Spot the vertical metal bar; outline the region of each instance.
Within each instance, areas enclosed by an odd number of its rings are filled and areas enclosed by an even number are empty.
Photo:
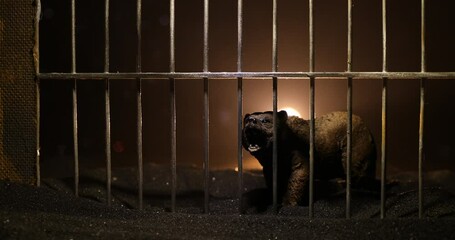
[[[274,212],[278,212],[278,187],[277,183],[278,179],[278,154],[277,133],[278,135],[277,126],[277,120],[278,122],[277,113],[277,78],[273,76],[273,124],[274,122],[273,129],[273,156],[272,160],[273,176],[273,208]]]
[[[41,118],[40,97],[40,79],[36,78],[35,82],[36,96],[36,115],[37,113],[36,120],[37,118],[36,125],[36,186],[39,187],[41,186],[41,173],[40,152],[40,123]]]
[[[78,196],[79,194],[79,162],[78,141],[78,122],[77,91],[77,82],[74,78],[74,83],[72,92],[73,106],[73,130],[74,150],[74,172],[75,176],[74,177],[75,191],[75,195]]]
[[[425,34],[426,30],[425,21],[425,0],[421,0],[421,72],[425,72],[426,70],[426,51]]]
[[[419,154],[418,167],[419,191],[418,189],[419,195],[419,218],[423,218],[423,179],[422,172],[423,168],[424,152],[424,145],[423,141],[424,131],[424,121],[425,99],[425,78],[422,78],[420,82],[420,114],[419,119],[420,117],[419,124]],[[425,33],[425,0],[421,0],[421,72],[425,72],[426,70]]]
[[[209,212],[209,191],[210,177],[209,172],[210,168],[209,163],[209,127],[210,122],[209,95],[209,83],[208,78],[203,78],[204,86],[204,146],[204,212],[207,213]],[[209,0],[204,0],[204,46],[203,69],[204,72],[208,72],[209,54]]]
[[[105,26],[104,24],[105,36],[105,55],[104,72],[107,73],[109,72],[110,59],[109,55],[110,49],[110,38],[109,20],[109,14],[110,2],[109,0],[105,0],[105,16],[104,20]]]
[[[424,149],[423,137],[424,135],[424,121],[425,99],[425,79],[421,79],[420,84],[420,114],[419,119],[420,117],[419,126],[419,161],[418,165],[419,191],[418,189],[419,195],[419,218],[423,218],[423,178],[422,171],[423,171]]]
[[[382,101],[381,106],[382,104],[381,117],[382,126],[381,131],[381,207],[380,205],[381,211],[381,219],[385,218],[386,215],[385,210],[385,205],[386,195],[385,191],[386,177],[386,173],[387,145],[387,141],[386,143],[387,137],[387,86],[388,80],[387,78],[383,78],[382,95]]]
[[[382,0],[382,59],[383,57],[382,70],[383,72],[387,72],[387,0]]]
[[[238,108],[238,141],[237,139],[238,145],[238,189],[239,209],[239,213],[243,213],[242,199],[243,193],[243,162],[242,139],[242,131],[243,109],[243,79],[238,77],[238,95],[237,93],[238,101],[237,100]],[[238,5],[237,26],[238,34],[237,57],[237,71],[240,72],[242,71],[242,65],[243,31],[243,0],[238,0]]]
[[[142,99],[142,80],[138,78],[137,83],[137,140],[138,162],[138,205],[140,210],[144,209],[143,208],[143,126]]]
[[[175,84],[175,78],[170,78],[170,90],[171,124],[171,211],[175,213],[176,205],[176,186],[177,182],[176,163],[176,150],[177,152],[176,143],[176,107]],[[173,73],[175,72],[175,0],[170,0],[170,72]]]
[[[176,169],[177,165],[176,161],[177,159],[176,154],[177,156],[176,129],[177,120],[176,115],[176,107],[175,84],[175,79],[171,77],[170,82],[170,94],[171,116],[171,212],[175,212],[176,210],[176,194],[177,174]]]
[[[204,72],[208,72],[209,52],[209,0],[204,0],[204,28],[203,26],[204,31],[204,35],[203,61],[203,70]]]
[[[72,91],[73,109],[73,132],[74,154],[74,173],[75,195],[78,196],[79,194],[79,170],[78,133],[78,127],[77,92],[77,81],[78,80],[74,79],[74,83]],[[75,4],[75,0],[71,0],[71,49],[72,55],[71,72],[76,74],[76,40],[75,33],[76,23]]]
[[[209,131],[210,118],[209,109],[209,87],[208,78],[203,78],[204,86],[204,140],[204,212],[207,213],[209,212],[209,194],[210,174],[209,169],[210,171],[209,158],[209,145],[210,139],[209,141],[210,136]]]
[[[309,81],[310,88],[309,99],[309,107],[310,129],[310,135],[309,158],[309,218],[314,218],[314,140],[315,136],[314,125],[314,104],[315,82],[315,78],[311,77]],[[313,10],[314,6],[313,4],[313,0],[309,0],[309,73],[314,71],[315,62],[314,55],[315,57],[314,44],[314,23]]]
[[[273,161],[272,165],[273,171],[273,208],[276,213],[278,209],[278,188],[277,184],[278,176],[277,177],[278,171],[278,162],[277,157],[278,159],[277,133],[278,135],[277,128],[277,82],[278,78],[273,76]],[[276,73],[278,64],[277,50],[277,0],[273,0],[273,15],[272,38],[272,71]]]
[[[348,88],[347,95],[347,147],[346,170],[346,217],[348,220],[351,216],[351,172],[352,150],[352,78],[348,78],[347,81]],[[348,0],[348,28],[347,65],[347,71],[350,72],[352,71],[352,0]]]
[[[106,154],[106,167],[107,171],[106,176],[106,182],[107,196],[106,200],[109,207],[111,204],[111,174],[112,176],[111,169],[111,136],[110,115],[110,99],[109,95],[110,89],[110,82],[109,80],[105,80],[105,118],[106,130],[105,134],[106,140],[105,144],[106,150],[105,148]]]
[[[137,141],[138,163],[138,201],[139,209],[142,210],[143,208],[143,127],[142,100],[142,79],[137,77]],[[142,72],[142,64],[141,66],[142,58],[142,0],[137,0],[137,25],[136,23],[137,31],[137,61],[136,72]]]
[[[352,78],[348,78],[348,82],[347,103],[348,109],[347,116],[347,147],[346,170],[346,217],[347,219],[351,218],[351,172],[352,150],[352,90]]]
[[[76,25],[76,21],[75,4],[75,0],[71,0],[71,54],[72,58],[71,65],[71,71],[72,73],[76,73],[76,28],[75,30]]]
[[[111,169],[112,171],[111,162],[111,131],[110,120],[111,116],[110,111],[110,80],[105,78],[105,110],[106,132],[106,164],[107,172],[106,176],[107,198],[107,202],[108,206],[111,206],[111,179],[112,174]],[[107,73],[109,72],[109,53],[110,49],[109,36],[109,0],[105,0],[105,57],[104,72]]]
[[[387,78],[383,78],[382,99],[382,117],[381,152],[381,190],[380,213],[380,217],[382,220],[385,216],[385,203],[386,197],[385,193],[386,177],[386,151],[387,117]],[[382,42],[383,44],[382,48],[383,52],[383,62],[382,71],[387,73],[387,11],[386,0],[382,0]]]
[[[315,59],[314,40],[314,5],[313,0],[309,0],[309,72],[314,72],[315,68]]]
[[[36,157],[36,184],[39,188],[41,185],[41,181],[40,148],[40,122],[41,118],[40,116],[41,112],[40,103],[40,79],[37,77],[40,72],[39,60],[39,45],[40,47],[39,40],[39,32],[40,28],[39,28],[41,13],[41,0],[36,0],[35,28],[34,39],[35,37],[34,54],[35,74],[36,106]]]

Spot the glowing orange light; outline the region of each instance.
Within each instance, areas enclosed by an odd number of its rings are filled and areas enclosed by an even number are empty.
[[[280,109],[286,111],[289,117],[290,116],[294,116],[301,117],[301,114],[295,109],[291,107],[286,107],[282,109]]]

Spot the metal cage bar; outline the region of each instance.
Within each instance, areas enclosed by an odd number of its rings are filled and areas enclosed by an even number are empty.
[[[41,88],[40,79],[37,77],[35,77],[35,82],[36,96],[35,94],[36,102],[36,115],[37,113],[36,120],[37,118],[36,127],[36,153],[35,157],[36,163],[35,161],[36,171],[36,186],[39,187],[41,186],[41,163],[40,158],[41,160],[40,152],[41,148],[40,138],[41,106]],[[39,34],[40,30],[39,25],[40,27],[41,7],[41,0],[36,0],[36,12],[34,25],[35,29],[34,37],[35,43],[33,51],[35,68],[35,74],[39,76],[40,70],[40,49]]]
[[[277,120],[278,122],[277,115],[277,85],[278,77],[272,77],[273,85],[273,129],[273,150],[272,163],[273,175],[272,173],[273,179],[273,208],[274,212],[278,212],[278,186],[277,182],[278,178],[278,157],[277,152],[278,154],[277,133]],[[272,9],[273,7],[272,26],[272,71],[276,73],[278,66],[278,60],[277,53],[278,55],[277,46],[277,40],[278,42],[277,33],[277,0],[273,0],[273,4]]]
[[[176,126],[177,122],[176,115],[176,106],[175,83],[175,78],[169,75],[170,87],[170,93],[171,123],[171,211],[175,213],[176,207],[176,186],[177,182],[176,163],[177,158],[176,157],[177,146],[176,139]],[[175,0],[170,0],[170,67],[170,72],[175,74]]]
[[[143,125],[142,102],[142,78],[137,78],[137,138],[138,170],[138,207],[141,211],[143,208]],[[137,55],[136,72],[142,72],[142,0],[137,0],[137,20],[136,24],[137,32]]]
[[[393,79],[405,79],[412,80],[424,78],[427,79],[455,79],[455,72],[310,72],[312,71],[306,72],[178,72],[172,71],[170,72],[149,72],[135,73],[131,72],[115,73],[40,73],[37,77],[41,79],[60,80],[76,79],[80,80],[95,79],[101,80],[107,78],[111,79],[134,80],[137,78],[150,79],[200,79],[204,78],[217,79],[247,78],[269,80],[274,77],[282,79],[308,79],[312,78],[338,80],[346,80],[346,78],[350,77],[354,79],[380,79],[384,78]]]
[[[209,127],[210,122],[209,103],[209,83],[208,78],[204,78],[203,80],[204,88],[204,165],[203,163],[204,169],[204,213],[208,213],[209,211],[209,196],[210,178],[209,151],[210,150],[209,146],[210,142]]]
[[[74,158],[74,187],[75,195],[78,196],[79,194],[79,161],[78,138],[78,119],[77,96],[77,78],[72,78],[74,82],[72,93],[73,122],[73,136]],[[71,58],[72,56],[71,63],[71,73],[76,75],[76,13],[75,0],[71,0]]]
[[[238,152],[238,188],[239,210],[239,214],[243,213],[243,207],[242,203],[243,197],[243,158],[242,137],[243,105],[243,80],[240,76],[237,80],[237,106],[238,114],[237,112],[238,120],[237,130]],[[242,61],[243,39],[243,0],[238,0],[237,25],[237,36],[238,40],[237,45],[237,71],[242,73]]]
[[[347,219],[351,218],[351,172],[352,150],[352,90],[353,86],[352,85],[352,78],[348,77],[347,80],[347,147],[346,170],[346,217]],[[348,34],[347,39],[348,37],[347,44],[348,44],[347,49],[347,72],[352,72],[352,9],[353,3],[352,5],[352,0],[348,0]]]
[[[110,79],[106,77],[105,82],[105,118],[106,130],[105,134],[106,140],[105,144],[106,158],[106,184],[107,196],[106,200],[108,206],[111,206],[112,196],[111,192],[112,178],[112,172],[111,149],[111,128],[110,95]],[[110,2],[109,0],[105,0],[105,53],[104,72],[109,73],[110,58],[109,54],[110,48],[110,40],[109,36],[110,32],[109,25],[109,10]]]
[[[310,77],[309,84],[309,112],[310,130],[309,162],[309,218],[314,218],[314,144],[315,128],[314,119],[315,111],[314,107],[315,105],[314,101],[315,89],[315,77]],[[313,0],[309,0],[309,72],[313,73],[315,69],[315,58],[314,43],[314,18],[313,13],[314,7]]]
[[[419,218],[423,218],[423,175],[422,177],[424,154],[424,144],[423,140],[424,134],[424,123],[425,101],[425,78],[421,78],[420,83],[420,102],[419,125],[419,142],[418,165],[418,198]],[[421,72],[426,72],[426,58],[425,29],[426,31],[425,24],[425,0],[421,0]]]
[[[76,11],[75,0],[71,0],[71,73],[41,73],[39,66],[39,26],[41,7],[41,2],[37,0],[36,27],[35,38],[36,42],[34,51],[36,79],[37,117],[36,170],[38,187],[41,181],[40,162],[40,79],[74,80],[74,84],[72,89],[74,157],[74,185],[75,196],[79,195],[79,166],[78,131],[77,80],[96,79],[105,81],[106,150],[107,183],[107,203],[111,206],[111,148],[110,109],[110,79],[135,79],[137,83],[138,193],[139,208],[143,209],[143,196],[142,115],[142,79],[168,78],[170,82],[171,118],[171,211],[175,213],[176,203],[176,186],[177,182],[176,165],[176,110],[175,79],[182,78],[202,78],[204,82],[204,193],[204,211],[209,213],[209,82],[209,78],[221,79],[226,78],[238,78],[238,182],[239,212],[242,212],[243,176],[242,134],[243,96],[243,78],[273,79],[273,119],[274,123],[273,166],[273,207],[276,211],[278,206],[277,171],[277,98],[278,79],[309,78],[310,91],[309,98],[310,127],[309,172],[309,217],[313,219],[314,213],[314,176],[315,104],[315,78],[347,79],[348,83],[347,96],[348,121],[347,128],[347,138],[348,150],[346,166],[346,218],[351,218],[351,176],[350,172],[352,153],[352,79],[357,78],[383,80],[382,101],[381,176],[381,219],[385,217],[385,206],[387,111],[387,85],[388,79],[420,79],[419,142],[418,167],[418,197],[419,219],[423,214],[423,179],[422,175],[424,156],[424,145],[423,140],[424,130],[425,92],[425,83],[427,79],[455,79],[455,72],[426,72],[425,34],[425,0],[421,0],[421,72],[387,72],[387,17],[386,0],[382,0],[382,40],[383,62],[382,72],[352,72],[352,0],[348,0],[348,39],[347,72],[315,72],[313,0],[309,0],[309,72],[278,72],[277,0],[273,0],[272,72],[242,72],[242,46],[243,0],[238,0],[238,45],[237,72],[208,72],[209,54],[209,0],[204,0],[204,45],[203,72],[175,72],[175,0],[170,0],[170,72],[142,72],[141,62],[142,26],[142,0],[137,0],[137,60],[135,73],[109,73],[109,0],[105,0],[105,52],[104,73],[76,73]]]
[[[385,76],[383,79],[382,91],[381,108],[381,144],[381,186],[380,213],[380,217],[382,220],[385,216],[385,203],[386,197],[385,193],[386,177],[386,153],[387,119],[387,80],[388,80]],[[386,0],[382,0],[382,53],[383,57],[382,70],[383,72],[387,72],[387,9]]]
[[[209,81],[208,77],[203,79],[204,89],[204,150],[204,212],[207,213],[209,212],[209,192],[210,176],[209,169],[210,171],[209,160],[209,136],[210,113],[209,102]],[[209,0],[204,0],[204,43],[203,50],[204,48],[203,61],[203,71],[208,73],[209,61]]]

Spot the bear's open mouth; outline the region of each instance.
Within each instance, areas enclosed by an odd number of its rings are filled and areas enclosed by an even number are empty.
[[[248,149],[250,152],[255,152],[261,149],[261,147],[257,144],[249,144]]]
[[[260,129],[254,128],[247,128],[245,131],[245,140],[247,140],[247,147],[248,151],[252,153],[255,152],[262,150],[262,148],[266,146],[266,141],[267,137],[265,133]]]

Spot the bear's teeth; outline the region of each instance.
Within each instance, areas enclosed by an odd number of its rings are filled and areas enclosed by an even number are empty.
[[[250,152],[254,152],[260,150],[260,147],[256,144],[250,144],[248,148],[248,149]]]

